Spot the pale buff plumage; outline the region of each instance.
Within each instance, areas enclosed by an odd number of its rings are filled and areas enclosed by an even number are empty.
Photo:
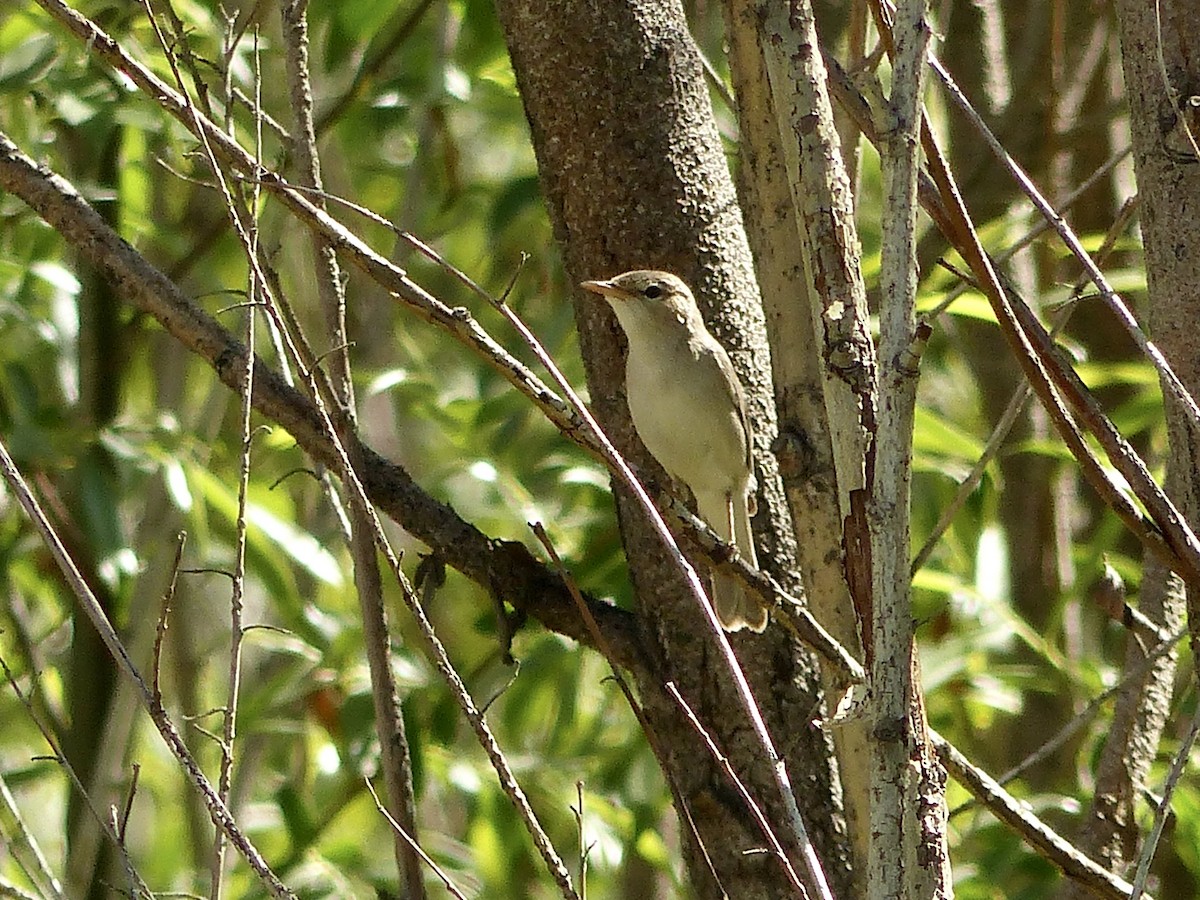
[[[743,391],[726,351],[707,330],[689,288],[677,276],[657,271],[631,271],[609,280],[584,282],[583,287],[607,299],[627,336],[626,391],[632,421],[644,445],[669,474],[685,483],[695,496],[698,513],[722,539],[735,545],[743,558],[757,569],[757,559],[750,526],[754,485],[751,455],[751,434]],[[713,598],[716,613],[726,631],[765,629],[768,611],[735,578],[719,575],[714,579]]]

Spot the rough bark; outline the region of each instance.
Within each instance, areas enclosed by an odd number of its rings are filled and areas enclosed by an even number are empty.
[[[868,506],[873,564],[870,679],[872,690],[872,841],[868,873],[870,898],[927,897],[945,900],[953,896],[946,835],[945,778],[930,749],[916,653],[910,573],[912,453],[920,355],[929,332],[916,326],[916,222],[920,135],[925,122],[923,92],[930,34],[925,0],[905,0],[897,5],[889,49],[893,73],[888,102],[890,120],[886,140],[879,144],[884,193],[882,220],[876,428],[867,466],[871,484]],[[926,774],[918,787],[916,771]]]
[[[796,551],[770,445],[775,433],[764,322],[737,200],[714,122],[698,56],[678,3],[533,3],[528,0],[504,0],[498,6],[531,129],[544,194],[571,280],[609,276],[634,267],[672,270],[691,285],[714,332],[729,349],[746,389],[755,432],[756,470],[761,487],[756,532],[763,567],[788,578]],[[638,683],[677,806],[688,808],[700,842],[683,830],[687,859],[698,896],[774,897],[788,892],[776,866],[761,854],[746,856],[744,850],[761,845],[743,808],[661,687],[673,679],[756,796],[769,799],[767,762],[749,740],[749,732],[696,619],[695,610],[636,507],[620,495],[617,509],[639,605],[639,621],[656,670]],[[815,662],[776,627],[761,637],[736,637],[734,645],[794,784],[808,828],[837,895],[846,894],[848,875],[839,794],[828,737],[808,724],[820,705]],[[620,330],[607,311],[577,295],[577,320],[594,413],[619,447],[647,475],[665,477],[634,438],[625,405]],[[710,874],[698,843],[703,843],[718,879]],[[779,810],[767,802],[768,816],[777,821]]]
[[[779,424],[775,450],[797,538],[797,552],[809,602],[815,615],[840,643],[861,659],[859,628],[845,575],[841,500],[823,388],[825,375],[821,356],[812,350],[820,345],[812,306],[820,302],[807,278],[802,241],[805,233],[792,198],[779,112],[774,106],[764,53],[761,3],[756,0],[730,0],[725,6],[729,60],[735,92],[739,125],[740,193],[763,302],[772,357],[774,395]],[[844,803],[856,868],[865,863],[869,838],[866,720],[851,720],[832,730],[844,789]],[[832,692],[841,688],[841,675],[824,669],[826,689]]]

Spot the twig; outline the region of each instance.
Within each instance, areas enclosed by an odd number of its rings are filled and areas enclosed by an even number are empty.
[[[587,900],[587,868],[591,845],[587,845],[584,824],[584,804],[583,781],[576,780],[577,804],[572,810],[577,824],[577,837],[579,848],[579,869],[578,880],[580,887],[580,894],[581,900]]]
[[[129,892],[131,896],[137,896],[137,887],[140,881],[140,877],[133,865],[133,861],[128,851],[126,840],[127,829],[137,789],[140,773],[140,766],[135,763],[132,767],[132,772],[129,786],[123,808],[119,812],[114,805],[110,810],[111,826],[116,836],[127,879],[129,884]]]
[[[364,779],[365,784],[373,799],[377,809],[387,820],[396,834],[405,841],[412,850],[439,878],[451,894],[460,900],[466,900],[466,895],[461,891],[450,877],[421,847],[396,820],[380,799],[369,779]]]
[[[183,553],[187,538],[186,531],[180,531],[177,535],[175,553],[171,569],[171,575],[167,588],[162,597],[153,645],[151,671],[151,692],[154,700],[158,705],[162,704],[161,680],[161,660],[171,607],[176,591]]]
[[[1069,451],[1079,463],[1081,472],[1100,497],[1142,544],[1190,583],[1200,582],[1200,544],[1183,518],[1148,473],[1144,463],[1118,433],[1070,367],[1063,364],[1043,327],[1017,294],[1002,286],[992,261],[984,251],[928,125],[922,127],[922,142],[934,185],[922,180],[919,191],[920,202],[950,243],[969,264],[983,292],[992,305],[1004,335]],[[1151,511],[1151,522],[1129,500],[1091,451],[1078,427],[1067,412],[1056,390],[1062,390],[1074,408],[1085,414],[1089,429],[1095,434],[1140,501]],[[871,119],[870,107],[831,58],[829,62],[831,88],[868,138],[877,145],[881,139]]]
[[[1188,730],[1174,758],[1163,789],[1163,793],[1156,807],[1154,825],[1142,846],[1134,879],[1130,900],[1139,900],[1143,895],[1151,864],[1153,860],[1169,815],[1171,797],[1189,761],[1191,750],[1200,732],[1200,706],[1194,713]]]
[[[131,767],[132,774],[125,802],[117,821],[117,834],[122,844],[125,842],[127,829],[132,810],[140,774],[140,764],[134,763]]]
[[[944,198],[939,226],[971,268],[984,291],[1019,362],[1060,435],[1080,466],[1081,472],[1113,512],[1146,546],[1190,583],[1200,583],[1200,545],[1189,526],[1150,475],[1143,461],[1121,436],[1071,367],[1062,361],[1048,333],[1021,298],[1002,285],[991,258],[984,251],[959,192],[927,124],[922,129],[922,141],[934,178]],[[1092,453],[1078,426],[1063,404],[1064,397],[1104,448],[1115,468],[1123,475],[1137,497],[1151,513],[1152,521],[1147,521]]]
[[[443,306],[406,278],[403,273],[374,253],[297,193],[285,191],[290,200],[331,227],[325,232],[340,248],[379,273],[387,272],[397,292],[416,300],[418,306],[471,345],[485,350],[485,356],[511,377],[520,382],[525,368],[510,358],[468,317]],[[190,128],[194,128],[204,142],[220,148],[222,155],[256,174],[253,163],[230,138],[200,116],[191,104],[126,55],[118,46],[91,23],[55,0],[47,0],[47,11],[89,42],[95,52],[128,68],[131,77]],[[499,773],[502,786],[516,804],[552,874],[566,896],[574,896],[569,877],[533,814],[486,724],[475,709],[409,587],[404,594],[433,648],[439,670],[446,676]],[[317,448],[324,457],[337,463],[345,482],[361,493],[363,487],[343,448],[322,403],[320,390],[314,392],[314,409],[297,406],[294,396],[281,403],[286,394],[275,387],[273,410],[291,422],[290,432],[321,436],[320,441],[328,444]],[[227,354],[216,353],[212,344],[207,347],[223,378],[240,388],[240,376],[230,377],[225,367],[247,351],[213,330],[213,324],[192,308],[185,315],[187,322],[176,326],[206,331]],[[535,379],[527,390],[542,407],[552,409],[556,398]],[[355,440],[355,453],[363,452],[372,476],[378,477],[380,461]],[[0,163],[13,163],[15,147],[0,137]],[[137,296],[176,294],[155,275],[156,286]],[[103,268],[112,276],[122,266],[109,257]],[[388,560],[402,585],[407,585],[393,555]],[[116,255],[129,262],[130,250],[117,243]],[[502,546],[494,549],[511,561],[513,554]],[[135,276],[134,282],[142,292],[150,286]],[[376,535],[383,534],[377,520],[372,521]],[[24,159],[16,164],[26,169]],[[635,657],[625,656],[636,664]]]
[[[674,682],[667,682],[664,687],[668,694],[674,699],[695,731],[700,735],[713,759],[717,762],[742,799],[756,824],[767,840],[773,854],[784,867],[785,874],[798,896],[807,898],[808,894],[793,867],[771,824],[733,767],[728,758],[720,749],[678,690]],[[823,896],[832,897],[827,888]]]
[[[316,420],[315,427],[329,444],[330,454],[345,488],[351,492],[351,504],[368,523],[376,545],[383,554],[421,633],[432,661],[446,682],[496,771],[501,788],[512,802],[550,873],[565,897],[573,900],[577,897],[566,868],[541,825],[485,720],[476,707],[435,632],[419,600],[403,572],[364,487],[360,474],[367,471],[367,451],[351,428],[342,429],[333,422],[324,399],[331,391],[319,378],[319,369],[306,368],[303,373],[308,381]],[[384,634],[368,645],[387,649],[386,620],[381,618],[364,620],[364,627],[378,627]],[[289,351],[298,362],[303,360],[286,329],[280,329],[289,343]],[[252,266],[257,264],[256,257],[250,256]]]
[[[403,777],[396,771],[406,769],[407,751],[392,757],[392,751],[401,750],[396,741],[397,734],[403,735],[403,724],[396,699],[395,685],[391,677],[387,631],[380,590],[371,590],[365,566],[374,566],[371,539],[366,539],[355,557],[355,579],[359,584],[359,596],[364,612],[364,629],[372,675],[372,685],[377,712],[377,725],[384,750],[390,797],[395,800],[398,796],[397,811],[412,809],[412,779]],[[275,283],[267,280],[258,256],[257,232],[248,236],[240,226],[221,167],[211,149],[210,137],[174,69],[181,99],[197,134],[202,141],[230,212],[230,218],[244,245],[247,259],[251,266],[253,296],[262,292],[266,297],[265,307],[278,317],[277,308],[268,286]],[[332,248],[316,235],[318,256],[325,264],[325,273],[317,279],[324,293],[333,296],[327,305],[343,312],[334,314],[336,343],[344,349],[348,345],[344,337],[344,304],[341,291],[341,280]],[[336,395],[316,365],[306,365],[313,355],[307,349],[301,350],[288,338],[282,322],[276,322],[277,333],[282,335],[293,357],[306,371],[312,392],[331,439],[338,442],[334,426],[324,411],[322,397]],[[336,392],[339,407],[351,415],[353,408],[349,389],[348,362],[344,352],[339,354],[342,390]],[[308,142],[297,145],[301,151],[312,151],[311,103],[300,103],[301,113],[308,109],[307,119],[302,115],[301,130],[308,138]],[[241,383],[245,391],[247,417],[253,397],[247,389],[254,377],[252,349],[246,356],[246,374]],[[417,862],[401,865],[416,896],[421,896],[422,889]],[[230,717],[236,713],[235,694],[227,714],[226,740],[222,741],[223,757],[228,759],[230,739],[229,727]],[[320,181],[315,154],[301,153],[313,181]],[[239,658],[241,623],[235,622],[235,649],[231,656],[235,663]],[[397,860],[408,860],[407,847],[396,840]],[[307,94],[305,80],[294,72],[293,85],[300,78],[299,94]],[[214,873],[215,891],[220,892],[220,871],[218,867]],[[295,70],[304,70],[305,64],[294,61],[294,53],[289,56]],[[331,491],[332,506],[339,511],[342,505]],[[229,691],[237,690],[233,667]],[[261,120],[256,118],[259,139],[255,146],[262,146],[260,131]],[[254,173],[263,168],[256,156],[253,162]],[[246,346],[253,348],[252,331]],[[299,41],[293,40],[287,45],[295,49]],[[218,844],[217,853],[219,859],[224,848]],[[222,771],[222,784],[227,785],[226,774]],[[254,179],[256,197],[260,182]],[[369,527],[361,527],[359,533],[371,531]],[[294,27],[287,36],[295,38]],[[378,576],[372,581],[378,587]]]
[[[63,769],[72,785],[79,793],[92,817],[96,821],[104,835],[113,843],[127,871],[131,873],[133,881],[140,889],[148,895],[149,891],[148,887],[138,874],[129,857],[127,850],[112,824],[101,813],[94,804],[91,796],[54,737],[36,714],[29,699],[20,688],[6,660],[0,655],[0,667],[18,699],[25,708],[30,718],[52,752],[54,761]],[[61,887],[56,879],[52,879],[52,888],[61,897]],[[1,444],[0,444],[0,452],[6,452]]]
[[[215,823],[223,829],[272,896],[294,898],[294,894],[276,877],[258,850],[242,831],[192,756],[182,738],[141,676],[102,608],[60,540],[2,442],[0,442],[0,473],[46,544],[85,614],[122,670],[131,682],[169,749],[182,764],[186,775],[200,793]]]
[[[171,31],[172,39],[170,44],[162,43],[164,52],[175,59],[190,75],[193,87],[199,106],[207,117],[215,118],[209,94],[207,82],[202,78],[196,56],[192,49],[188,29],[175,10],[171,0],[151,0],[162,8]],[[228,61],[236,43],[230,40],[226,45],[225,59]],[[230,110],[226,108],[226,126],[231,124],[229,117]],[[153,12],[147,3],[146,12],[153,17]]]
[[[1200,545],[1186,521],[1150,475],[1145,463],[1115,428],[1072,367],[1063,362],[1047,332],[1019,295],[1002,285],[993,262],[984,251],[928,123],[924,121],[920,138],[931,170],[942,196],[942,205],[934,219],[971,268],[993,308],[1002,330],[1055,426],[1080,465],[1081,471],[1107,504],[1143,543],[1191,584],[1200,583]],[[1100,465],[1082,439],[1077,426],[1062,404],[1064,399],[1099,443],[1151,516],[1155,528],[1146,522]],[[1089,257],[1085,264],[1090,276],[1094,267]],[[887,41],[886,28],[880,28]]]
[[[1068,740],[1097,715],[1104,704],[1150,671],[1161,657],[1173,651],[1174,647],[1188,632],[1185,626],[1166,637],[1154,647],[1148,651],[1138,665],[1126,671],[1118,682],[1095,697],[1077,714],[1047,741],[1012,768],[1000,775],[995,781],[1002,786],[1010,782],[1063,746]],[[972,801],[968,801],[950,812],[951,818],[971,808]]]
[[[964,755],[931,729],[930,739],[940,759],[952,776],[998,818],[1010,826],[1031,846],[1070,877],[1088,886],[1100,896],[1114,900],[1129,900],[1132,889],[1131,885],[1085,855],[1038,818],[1023,804],[1009,794],[983,770],[970,763]]]
[[[621,691],[656,757],[661,760],[665,759],[664,748],[656,731],[619,668],[608,642],[579,590],[574,578],[564,565],[542,524],[534,522],[529,524],[535,535],[550,556],[578,609],[579,613],[596,642],[597,649],[609,664],[613,678]],[[720,883],[718,872],[692,816],[689,800],[676,781],[672,767],[663,765],[662,770],[677,801],[676,806],[682,813],[684,821],[703,857],[707,867],[715,882]]]
[[[403,841],[398,833],[392,845],[400,882],[410,900],[422,900],[426,896],[419,857],[410,845],[417,843],[418,832],[412,772],[412,755],[392,665],[388,624],[371,520],[355,492],[350,496],[348,545],[351,553],[371,683],[376,732],[380,742],[385,789],[389,810],[402,827]],[[310,234],[314,260],[314,275],[332,349],[314,362],[323,366],[328,358],[338,414],[335,420],[343,446],[352,447],[347,437],[355,425],[356,409],[346,322],[346,295],[340,266],[332,242],[316,232]],[[284,55],[295,124],[292,149],[300,183],[317,190],[322,187],[322,173],[313,114],[313,94],[309,66],[309,37],[306,0],[282,2],[281,8]],[[344,506],[329,479],[322,480],[334,510]],[[362,460],[349,448],[350,463],[361,471]],[[318,196],[317,205],[324,210],[323,202]]]

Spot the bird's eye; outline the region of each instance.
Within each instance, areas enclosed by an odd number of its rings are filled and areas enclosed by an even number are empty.
[[[658,284],[650,284],[644,289],[643,293],[646,298],[654,300],[660,298],[662,295],[662,287]]]

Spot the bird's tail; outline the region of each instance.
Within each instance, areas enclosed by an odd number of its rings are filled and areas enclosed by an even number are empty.
[[[723,628],[730,632],[746,629],[762,633],[768,622],[767,608],[737,577],[718,572],[713,575],[711,592],[715,611]],[[698,512],[723,539],[736,545],[741,556],[752,567],[757,568],[758,564],[750,527],[750,515],[747,497],[720,496],[720,502],[705,503],[705,498],[697,496]]]

